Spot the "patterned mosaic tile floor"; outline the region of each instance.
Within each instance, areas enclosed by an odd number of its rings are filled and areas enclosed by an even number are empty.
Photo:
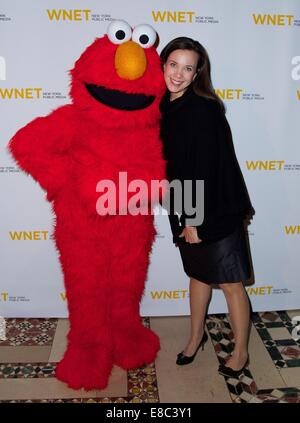
[[[296,341],[287,335],[286,339],[273,339],[274,337],[270,331],[272,329],[286,328],[290,335],[295,327],[288,314],[284,311],[275,312],[255,313],[252,320],[272,359],[277,368],[296,367],[300,367],[300,339]]]
[[[128,397],[104,398],[84,398],[62,399],[33,400],[1,401],[0,402],[83,402],[114,403],[158,403],[159,401],[156,375],[154,363],[146,367],[133,370],[128,372]],[[0,379],[33,378],[55,378],[55,373],[56,363],[30,363],[26,364],[12,363],[0,365]]]
[[[51,346],[52,344],[56,329],[58,319],[6,319],[6,341],[0,341],[0,346]]]
[[[16,402],[20,403],[27,402],[68,403],[72,402],[76,403],[85,402],[110,403],[158,403],[159,401],[155,364],[152,363],[147,366],[133,370],[127,372],[127,380],[128,394],[126,397],[82,398],[60,399],[28,400],[6,400],[1,402]],[[11,346],[15,347],[34,346],[51,346],[53,342],[58,319],[6,319],[6,341],[0,341],[0,346]],[[0,363],[0,381],[4,379],[12,379],[55,378],[56,363]],[[143,324],[150,328],[149,318],[143,318]]]
[[[300,354],[299,341],[292,339],[291,334],[294,327],[288,314],[284,311],[275,312],[253,313],[251,318],[254,326],[263,342],[276,368],[293,367],[300,367]],[[300,403],[300,387],[290,387],[282,388],[270,387],[270,389],[259,389],[248,367],[239,379],[234,379],[225,377],[226,382],[233,402],[256,402],[296,403]],[[225,314],[219,314],[217,315],[210,315],[208,320],[207,325],[219,362],[223,364],[227,361],[234,347],[234,336],[229,322]],[[274,339],[274,333],[270,331],[275,328],[287,328],[286,339]]]
[[[257,332],[277,372],[287,369],[294,369],[299,372],[300,364],[300,341],[295,341],[291,336],[294,326],[288,313],[284,311],[276,312],[253,313],[252,317],[253,327]],[[54,398],[27,400],[4,400],[0,402],[78,402],[121,403],[159,403],[158,377],[154,363],[146,367],[127,372],[127,396],[117,397],[52,399]],[[256,403],[258,402],[300,403],[300,386],[272,386],[268,389],[260,389],[248,367],[242,376],[238,379],[224,378],[233,403],[245,402]],[[0,342],[0,347],[13,347],[17,349],[23,347],[48,347],[50,353],[57,326],[58,319],[6,319],[7,333],[7,339]],[[220,363],[225,363],[234,347],[234,336],[226,314],[208,315],[207,327],[215,352]],[[50,362],[30,362],[26,363],[13,362],[0,364],[0,381],[16,379],[54,379],[56,363]],[[149,327],[150,323],[149,318],[143,318],[144,324]]]

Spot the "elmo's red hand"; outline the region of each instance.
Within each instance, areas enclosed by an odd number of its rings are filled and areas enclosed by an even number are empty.
[[[71,105],[66,105],[55,110],[49,115],[45,117],[38,117],[17,132],[10,141],[8,147],[10,152],[18,164],[20,168],[37,180],[43,189],[47,191],[47,197],[50,202],[58,191],[64,184],[68,177],[68,169],[70,159],[68,155],[68,150],[71,144],[73,136],[73,113]]]

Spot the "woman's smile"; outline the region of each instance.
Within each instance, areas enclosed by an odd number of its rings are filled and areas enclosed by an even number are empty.
[[[172,78],[170,78],[170,80],[172,83],[173,84],[177,86],[178,86],[183,82],[185,81],[179,81]]]
[[[167,87],[170,92],[170,96],[171,100],[179,97],[184,94],[188,87],[193,81],[196,75],[199,56],[195,51],[189,50],[174,50],[169,56],[166,63],[164,65],[164,77]]]

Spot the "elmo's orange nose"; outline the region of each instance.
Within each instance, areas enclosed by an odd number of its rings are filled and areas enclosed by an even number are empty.
[[[132,41],[128,41],[119,45],[116,51],[115,58],[115,68],[117,73],[120,78],[132,80],[137,79],[143,75],[145,71],[147,66],[147,62],[145,53],[142,47],[141,47],[136,43]]]

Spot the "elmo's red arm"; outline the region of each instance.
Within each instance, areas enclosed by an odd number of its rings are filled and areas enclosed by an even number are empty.
[[[74,122],[72,107],[71,105],[66,105],[55,110],[45,117],[38,117],[24,127],[19,130],[10,141],[8,147],[9,151],[21,169],[32,176],[41,186],[47,193],[48,200],[51,201],[54,196],[64,183],[68,175],[68,151],[73,137],[74,129],[73,120]]]

